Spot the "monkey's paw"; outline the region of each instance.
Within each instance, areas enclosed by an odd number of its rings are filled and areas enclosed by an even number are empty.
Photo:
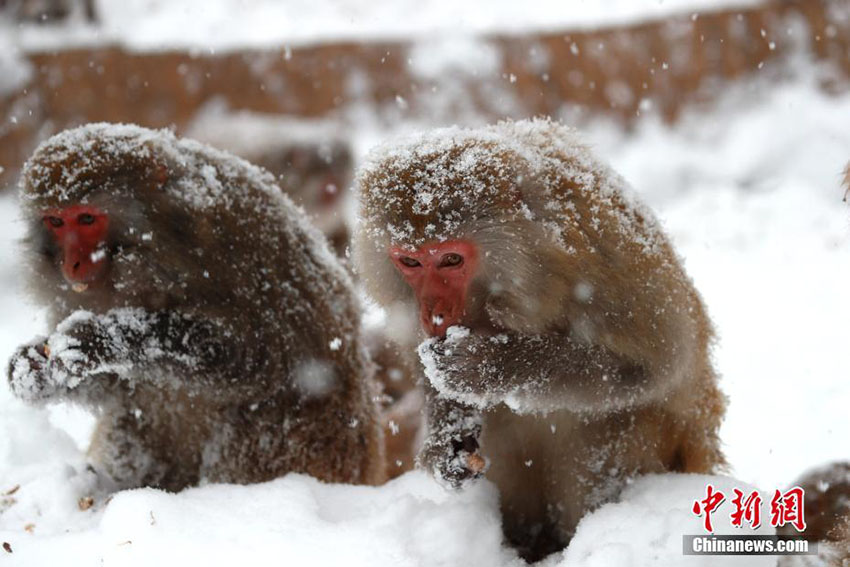
[[[427,439],[417,458],[419,466],[429,471],[440,484],[452,489],[461,489],[483,476],[489,466],[488,460],[478,453],[478,443],[474,437],[470,435],[457,440],[452,439],[447,443],[443,440]]]
[[[49,379],[49,375],[46,371],[48,361],[46,341],[40,338],[27,345],[23,345],[16,350],[9,362],[7,373],[10,388],[13,394],[26,401],[33,402],[49,399],[57,390],[55,383]]]
[[[427,378],[433,387],[443,396],[459,402],[483,409],[499,403],[499,398],[489,395],[488,385],[498,380],[500,375],[492,353],[493,349],[492,339],[474,334],[465,329],[451,327],[446,339],[432,338],[427,340],[420,345],[418,351]]]
[[[61,323],[48,342],[49,349],[47,367],[47,371],[54,382],[64,385],[68,389],[73,389],[88,376],[106,372],[104,361],[114,359],[113,354],[114,347],[107,331],[91,313],[77,312]]]

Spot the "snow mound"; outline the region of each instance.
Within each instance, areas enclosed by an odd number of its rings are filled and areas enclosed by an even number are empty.
[[[76,489],[70,485],[53,497],[64,503],[74,533],[67,533],[57,525],[48,531],[36,523],[32,534],[21,529],[24,524],[10,525],[0,516],[0,539],[10,542],[18,565],[51,565],[71,556],[75,564],[136,565],[182,565],[198,563],[208,565],[332,565],[359,566],[392,565],[459,565],[464,564],[503,565],[515,563],[513,552],[500,546],[501,535],[495,490],[485,483],[461,494],[448,493],[421,473],[410,473],[380,488],[323,484],[307,476],[293,474],[265,484],[245,486],[210,485],[172,494],[152,489],[140,489],[118,493],[107,503],[96,502],[91,510],[80,511],[74,498],[63,497]],[[26,486],[20,489],[21,499],[31,496]]]
[[[728,496],[712,515],[714,533],[718,535],[774,535],[775,531],[763,517],[762,526],[752,531],[746,524],[742,529],[731,526],[730,515],[733,510],[731,498],[736,487],[747,495],[754,488],[729,477],[703,475],[685,475],[665,474],[643,477],[624,490],[619,502],[605,505],[583,519],[578,525],[576,534],[558,567],[623,567],[640,566],[644,567],[691,566],[719,567],[723,566],[774,567],[777,557],[769,556],[683,556],[683,535],[705,535],[701,519],[694,515],[691,509],[694,501],[705,497],[706,487],[709,483]],[[762,502],[770,502],[770,496],[762,492]]]
[[[257,567],[287,565],[395,567],[476,565],[521,567],[525,565],[512,549],[502,544],[498,495],[494,486],[485,480],[460,491],[447,491],[421,471],[408,473],[380,487],[324,484],[308,476],[293,474],[265,483],[245,486],[212,484],[173,494],[153,489],[137,489],[115,493],[111,498],[94,490],[95,478],[85,469],[83,455],[66,434],[49,424],[45,412],[8,399],[0,427],[0,542],[8,542],[14,553],[0,552],[10,566],[39,566],[55,564],[162,567],[195,564],[210,566],[252,565]],[[692,501],[703,498],[708,482],[728,495],[734,487],[748,493],[750,486],[728,477],[666,474],[643,477],[627,488],[619,501],[605,505],[583,519],[569,548],[540,562],[541,567],[659,566],[702,565],[714,567],[774,565],[775,558],[691,557],[682,556],[682,534],[702,534],[702,519],[691,512]],[[727,500],[712,517],[716,533],[770,534],[773,528],[763,527],[757,532],[729,527],[730,504]]]
[[[293,474],[268,483],[247,486],[209,485],[172,494],[152,489],[124,490],[105,502],[96,498],[93,508],[81,510],[77,499],[85,494],[86,476],[69,466],[22,486],[15,495],[20,500],[0,516],[0,539],[11,544],[16,565],[48,565],[72,558],[74,564],[132,565],[252,565],[381,566],[453,566],[462,565],[523,566],[512,549],[502,545],[496,489],[485,481],[460,492],[445,491],[422,472],[409,473],[379,488],[323,484],[307,476]],[[686,565],[720,567],[740,565],[754,567],[774,565],[775,557],[702,557],[682,555],[682,534],[701,534],[702,521],[689,511],[693,501],[704,494],[707,482],[730,494],[733,488],[750,489],[732,478],[671,474],[641,478],[626,490],[621,501],[604,506],[583,520],[569,548],[542,561],[543,567],[658,566]],[[763,527],[756,532],[735,529],[727,525],[730,504],[726,501],[714,515],[715,533],[772,534],[773,528]]]

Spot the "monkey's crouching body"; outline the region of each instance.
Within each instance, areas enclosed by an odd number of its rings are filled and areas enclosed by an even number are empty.
[[[98,473],[102,473],[118,488],[149,486],[175,491],[201,482],[250,483],[267,481],[291,472],[300,472],[326,481],[353,484],[379,484],[383,479],[383,466],[375,466],[381,462],[380,446],[361,430],[360,422],[368,423],[374,416],[348,404],[330,405],[323,401],[304,402],[285,395],[271,396],[263,401],[225,404],[180,392],[138,384],[133,390],[102,405],[89,450],[89,460]]]
[[[484,412],[479,451],[490,461],[485,477],[498,485],[506,537],[527,559],[539,559],[566,546],[574,534],[577,524],[587,512],[615,499],[628,481],[638,475],[665,472],[706,473],[714,470],[721,460],[715,440],[706,434],[695,408],[683,405],[697,402],[689,395],[682,397],[683,407],[675,409],[654,404],[632,411],[624,411],[602,416],[592,416],[561,410],[539,415],[520,415],[503,405]],[[716,406],[723,403],[719,397],[698,402]]]
[[[31,225],[27,240],[33,295],[48,308],[51,336],[20,348],[9,365],[10,387],[18,396],[33,401],[73,400],[100,413],[90,452],[94,467],[108,474],[120,488],[145,485],[177,490],[204,480],[241,483],[268,480],[289,472],[304,472],[325,481],[376,484],[384,479],[383,442],[374,399],[373,371],[360,336],[358,306],[349,278],[318,233],[275,184],[272,176],[240,159],[170,133],[123,125],[95,124],[67,131],[41,144],[23,170],[21,203]]]
[[[370,293],[395,316],[403,310],[422,330],[399,339],[412,348],[427,335],[418,348],[424,374],[428,431],[418,462],[453,488],[486,474],[500,489],[505,535],[526,559],[535,560],[566,545],[582,515],[617,496],[624,483],[636,475],[668,471],[712,473],[724,464],[717,433],[726,404],[708,358],[712,330],[701,301],[656,220],[617,174],[594,158],[571,130],[546,120],[506,122],[478,129],[447,128],[373,151],[358,176],[360,222],[354,243],[359,272]]]

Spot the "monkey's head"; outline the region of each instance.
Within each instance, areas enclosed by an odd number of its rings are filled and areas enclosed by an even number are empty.
[[[284,148],[280,151],[270,152],[258,159],[257,163],[280,177],[282,188],[309,212],[319,214],[335,205],[351,181],[352,160],[350,151],[347,145],[338,140],[326,143],[303,143]]]
[[[223,185],[210,164],[197,163],[198,155],[191,154],[170,132],[110,124],[95,124],[63,132],[42,143],[24,167],[21,179],[21,205],[29,227],[26,243],[30,251],[27,257],[33,273],[32,289],[38,299],[63,313],[80,308],[98,311],[118,306],[170,307],[216,283],[203,273],[213,260],[203,257],[222,217],[215,205],[202,212],[192,209],[190,195],[201,201],[216,181]]]
[[[478,130],[445,129],[373,152],[357,179],[360,204],[359,225],[354,245],[361,276],[371,292],[387,308],[415,302],[421,327],[430,336],[444,336],[449,326],[462,325],[484,332],[510,329],[541,332],[563,312],[559,305],[568,283],[560,272],[565,251],[553,245],[545,219],[536,218],[528,204],[544,192],[537,190],[552,174],[544,156],[533,155],[527,146],[506,136],[496,127]]]

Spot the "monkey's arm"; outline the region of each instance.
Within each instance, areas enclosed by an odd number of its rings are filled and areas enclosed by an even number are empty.
[[[426,381],[424,385],[428,433],[417,459],[418,464],[433,474],[438,481],[452,488],[460,488],[467,483],[482,476],[486,468],[486,462],[477,452],[479,446],[478,441],[481,431],[481,415],[480,410],[442,396]]]
[[[207,320],[200,320],[175,312],[148,312],[142,309],[121,308],[99,315],[81,311],[73,314],[60,324],[48,340],[21,347],[10,361],[8,374],[11,388],[20,397],[34,401],[66,396],[71,393],[89,399],[116,377],[125,376],[135,369],[154,378],[160,374],[152,371],[161,368],[211,379],[227,375],[238,363],[233,343],[219,325]]]
[[[601,345],[579,343],[564,335],[535,335],[506,334],[489,337],[461,331],[449,332],[448,339],[431,339],[420,345],[419,351],[428,380],[442,396],[483,409],[503,402],[519,413],[564,409],[583,411],[611,410],[631,406],[651,398],[662,386],[644,366],[620,357]]]

